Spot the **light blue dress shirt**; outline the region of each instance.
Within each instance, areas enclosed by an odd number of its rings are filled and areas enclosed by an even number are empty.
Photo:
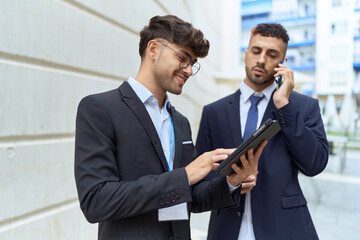
[[[133,78],[129,76],[128,82],[137,95],[143,103],[146,109],[149,114],[157,132],[168,164],[169,171],[173,170],[173,163],[175,152],[175,143],[171,144],[171,134],[173,127],[171,118],[170,114],[167,109],[167,106],[171,104],[167,94],[163,107],[162,107],[160,112],[158,105],[158,101],[150,91],[140,83]]]

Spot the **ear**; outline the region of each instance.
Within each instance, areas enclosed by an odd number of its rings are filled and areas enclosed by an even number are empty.
[[[147,54],[152,61],[155,61],[156,55],[158,51],[158,44],[155,39],[151,40],[150,40],[147,45],[147,49],[146,50]]]
[[[245,64],[246,59],[247,51],[247,50],[246,48],[244,51],[245,52],[243,60]]]

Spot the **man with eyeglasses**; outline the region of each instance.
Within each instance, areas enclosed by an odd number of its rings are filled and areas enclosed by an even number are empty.
[[[201,181],[210,171],[218,166],[217,162],[225,159],[234,149],[219,149],[202,154],[194,160],[195,150],[191,137],[190,125],[187,119],[171,106],[167,93],[180,94],[188,78],[198,72],[201,67],[196,58],[207,56],[210,42],[203,38],[202,32],[175,16],[154,16],[140,34],[139,53],[141,57],[141,66],[135,78],[130,78],[117,89],[103,93],[87,96],[79,104],[76,123],[75,158],[75,176],[81,209],[89,222],[99,222],[98,239],[190,239],[189,213],[207,211],[213,209],[235,205],[239,202],[239,196],[230,194],[230,188],[239,187],[243,180],[255,172],[257,163],[266,141],[254,152],[251,148],[246,155],[240,157],[243,167],[233,166],[235,173],[227,177],[218,178],[213,181]]]

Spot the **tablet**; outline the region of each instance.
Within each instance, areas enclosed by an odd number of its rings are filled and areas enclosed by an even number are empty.
[[[229,175],[233,173],[234,171],[231,166],[232,163],[236,163],[238,166],[242,166],[239,156],[242,154],[247,152],[249,148],[256,149],[260,144],[264,140],[269,140],[281,130],[281,128],[277,120],[268,119],[248,138],[239,146],[238,146],[236,150],[215,169],[215,173],[220,174]]]

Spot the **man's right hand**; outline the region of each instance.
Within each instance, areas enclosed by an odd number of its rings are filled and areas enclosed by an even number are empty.
[[[236,149],[217,149],[215,150],[210,152],[206,152],[201,155],[193,161],[188,165],[185,168],[190,184],[192,185],[196,183],[205,177],[212,170],[216,169],[219,164],[216,162],[224,160]]]

